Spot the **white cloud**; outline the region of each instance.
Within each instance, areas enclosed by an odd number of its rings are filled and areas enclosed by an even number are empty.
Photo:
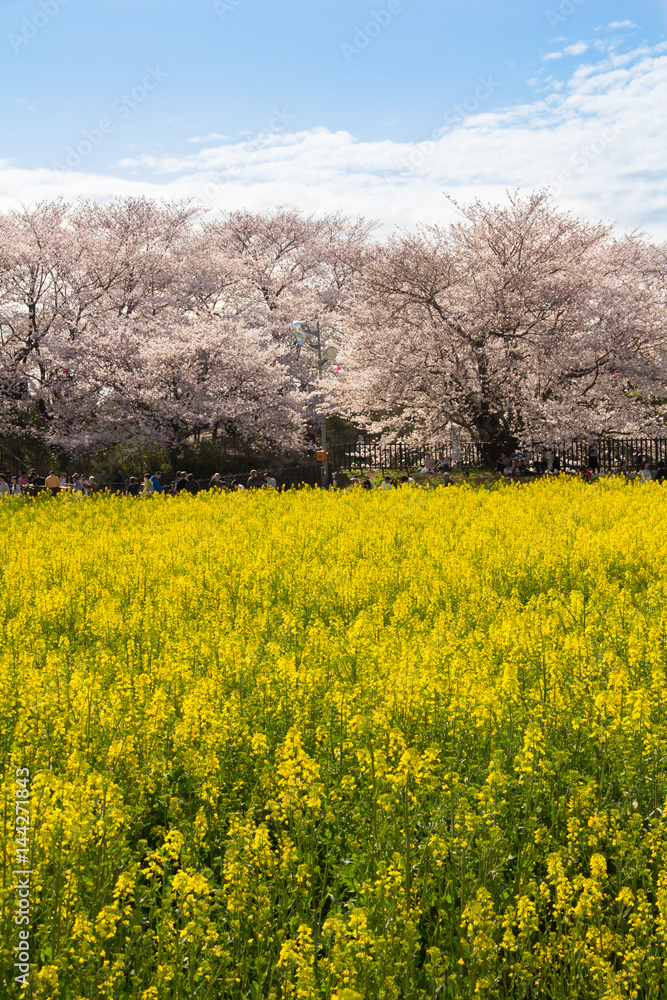
[[[627,20],[615,21],[611,22],[608,26],[609,29],[636,28],[637,26],[633,21],[625,19]]]
[[[561,59],[564,55],[577,56],[586,52],[589,46],[585,41],[580,41],[565,47],[562,52],[560,51],[552,51],[542,56],[542,61],[551,61]]]
[[[211,141],[216,141],[227,140],[231,138],[231,136],[212,132],[202,136],[194,136],[187,139],[188,142],[195,143],[203,143]]]
[[[587,43],[583,41],[578,42],[564,48],[564,53],[571,56],[575,56],[580,55],[587,51],[588,47]]]
[[[262,136],[203,148],[184,155],[140,155],[125,159],[110,173],[59,172],[47,169],[27,170],[0,160],[0,208],[56,196],[106,199],[118,195],[189,198],[215,210],[245,207],[254,211],[284,203],[317,213],[337,210],[378,219],[387,226],[414,226],[417,221],[447,221],[454,214],[445,192],[463,201],[478,197],[502,201],[507,189],[527,191],[551,185],[557,203],[585,217],[615,219],[621,227],[641,227],[660,238],[667,238],[667,187],[664,182],[667,143],[667,47],[667,43],[623,53],[612,52],[595,65],[582,64],[564,81],[551,80],[549,92],[525,103],[486,113],[483,109],[448,123],[434,122],[433,138],[428,142],[360,141],[346,131],[332,132],[324,128]]]

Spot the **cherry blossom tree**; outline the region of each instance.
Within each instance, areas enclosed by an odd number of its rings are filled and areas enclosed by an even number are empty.
[[[280,347],[280,356],[304,389],[312,382],[313,369],[311,356],[294,343],[292,322],[302,318],[312,327],[319,323],[332,343],[341,344],[353,319],[370,250],[370,235],[374,227],[363,219],[349,220],[335,214],[318,218],[279,208],[272,213],[258,214],[235,212],[205,229],[203,237],[210,259],[218,264],[221,286],[227,281],[225,303],[216,302],[216,309],[239,320],[250,330],[258,331]]]
[[[660,275],[657,252],[635,235],[616,241],[609,226],[587,223],[555,209],[544,192],[525,199],[514,196],[504,208],[476,202],[460,210],[461,219],[449,227],[425,226],[413,234],[396,235],[378,247],[367,269],[367,299],[341,361],[346,376],[337,393],[342,405],[366,426],[389,437],[444,439],[452,426],[463,429],[471,438],[499,448],[509,442],[562,439],[594,432],[619,432],[663,425],[662,385],[665,357],[664,276]]]
[[[289,372],[293,389],[298,390],[303,422],[312,421],[316,411],[322,409],[322,396],[316,383],[317,367],[313,353],[295,343],[292,326],[294,319],[304,319],[313,328],[319,323],[327,342],[341,346],[354,319],[362,288],[366,264],[371,249],[370,238],[374,225],[362,219],[350,220],[336,214],[317,218],[279,207],[273,212],[255,214],[244,211],[231,212],[220,221],[203,226],[195,252],[201,265],[191,271],[190,302],[197,315],[221,317],[240,325],[248,336],[273,347],[276,359]]]
[[[30,434],[40,417],[48,417],[47,398],[54,372],[58,364],[56,346],[66,340],[70,329],[76,324],[76,313],[81,311],[72,308],[74,277],[82,250],[75,246],[65,228],[67,210],[62,202],[38,204],[34,209],[0,215],[0,366],[2,370],[3,390],[0,414],[1,428],[5,434],[20,429]]]
[[[109,311],[119,316],[138,315],[151,319],[167,309],[185,307],[195,241],[194,232],[198,211],[188,202],[157,202],[143,198],[126,198],[104,204],[84,200],[71,208],[68,217],[68,234],[76,245],[86,249],[81,258],[81,272],[77,286],[78,298],[105,313]]]
[[[313,322],[326,315],[328,328],[337,330],[360,276],[370,227],[334,216],[318,220],[282,210],[268,215],[233,213],[220,223],[206,224],[187,203],[157,203],[141,199],[114,200],[111,204],[50,202],[0,216],[0,365],[3,394],[0,409],[0,432],[12,436],[32,436],[71,452],[101,448],[124,439],[159,441],[174,446],[192,434],[231,432],[258,447],[291,447],[309,412],[312,368],[293,343],[292,320],[303,313]]]
[[[66,391],[53,415],[54,435],[77,453],[99,450],[114,444],[124,444],[128,449],[141,450],[152,443],[166,446],[173,460],[191,436],[204,432],[231,432],[257,451],[270,454],[295,445],[302,428],[300,408],[286,370],[278,361],[274,345],[263,345],[237,324],[212,318],[191,320],[170,315],[148,323],[135,317],[108,318],[102,336],[99,328],[88,330],[77,345],[76,357],[72,359],[73,386],[87,388],[76,407]]]
[[[104,317],[138,314],[149,318],[183,298],[181,276],[193,210],[180,204],[159,205],[142,199],[130,199],[105,206],[86,201],[70,207],[61,201],[48,202],[0,216],[0,362],[4,390],[0,416],[0,429],[6,434],[26,434],[54,441],[52,422],[55,412],[63,409],[63,401],[71,398],[76,412],[87,387],[77,384],[74,390],[71,363],[77,359],[77,344],[85,331],[104,330]]]

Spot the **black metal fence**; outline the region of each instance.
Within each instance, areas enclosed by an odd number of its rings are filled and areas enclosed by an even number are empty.
[[[654,465],[661,459],[667,459],[667,439],[633,438],[616,439],[600,438],[593,444],[589,441],[577,441],[553,446],[551,450],[559,458],[561,470],[592,466],[604,471],[617,468],[621,462],[626,462],[628,469],[638,469],[646,458]],[[329,448],[329,460],[334,469],[344,470],[365,469],[415,469],[422,465],[427,457],[443,454],[452,462],[454,455],[444,446],[410,446],[400,443],[384,445],[372,442],[363,444],[336,444]],[[497,449],[486,443],[462,442],[458,450],[459,454],[457,464],[459,468],[494,468],[497,460]],[[540,462],[541,448],[525,449],[526,459]]]
[[[433,449],[427,446],[419,447],[410,447],[401,443],[386,445],[380,445],[376,443],[369,443],[362,445],[337,444],[329,448],[328,453],[329,460],[334,469],[338,470],[369,469],[407,469],[419,466],[427,455],[433,454]]]

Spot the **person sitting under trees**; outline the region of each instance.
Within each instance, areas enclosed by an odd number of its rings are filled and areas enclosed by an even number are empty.
[[[418,470],[418,474],[434,474],[436,470],[436,465],[435,460],[432,455],[426,455],[424,458],[423,464]]]
[[[510,456],[510,469],[512,474],[526,475],[528,471],[526,465],[526,458],[525,451],[518,447]]]
[[[28,481],[24,489],[24,493],[27,498],[32,499],[36,498],[38,496],[40,488],[36,481],[36,477],[32,474],[28,477]]]
[[[51,490],[51,494],[55,497],[61,490],[61,482],[55,471],[51,470],[45,480],[44,486]]]
[[[648,482],[652,480],[652,475],[651,471],[650,462],[647,458],[642,463],[641,468],[639,474],[639,478],[641,482]]]
[[[72,495],[84,496],[87,495],[87,490],[83,483],[82,478],[79,474],[74,474],[71,487]]]
[[[500,456],[496,464],[496,472],[503,474],[510,469],[511,465],[511,461],[509,457],[505,451],[501,451]]]

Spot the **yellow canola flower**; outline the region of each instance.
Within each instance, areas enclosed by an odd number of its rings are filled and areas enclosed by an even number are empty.
[[[311,1000],[374,998],[530,1000],[536,996],[634,998],[667,996],[667,854],[665,754],[667,743],[667,490],[655,482],[640,488],[612,478],[591,486],[562,477],[524,487],[332,492],[310,490],[127,501],[0,503],[2,593],[0,597],[0,741],[5,822],[0,832],[7,876],[0,890],[0,962],[8,982],[19,947],[13,868],[31,869],[30,993],[39,999],[187,996]]]

